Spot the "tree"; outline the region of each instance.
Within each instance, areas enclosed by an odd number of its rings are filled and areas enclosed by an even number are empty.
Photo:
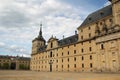
[[[3,63],[3,64],[2,68],[5,69],[9,69],[10,65],[9,67],[9,63]]]

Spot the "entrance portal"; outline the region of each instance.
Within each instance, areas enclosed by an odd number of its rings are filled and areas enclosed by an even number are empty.
[[[50,64],[50,72],[52,72],[52,64]]]
[[[16,63],[11,63],[11,69],[15,70],[16,68]]]

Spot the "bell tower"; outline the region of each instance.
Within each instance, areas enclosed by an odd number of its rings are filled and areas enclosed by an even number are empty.
[[[34,54],[38,52],[39,52],[39,48],[43,47],[44,45],[45,47],[46,42],[42,35],[42,24],[40,24],[40,29],[38,37],[35,38],[32,42],[32,54]]]
[[[120,0],[108,0],[112,3],[112,7],[113,19],[113,23],[116,25],[120,25]]]

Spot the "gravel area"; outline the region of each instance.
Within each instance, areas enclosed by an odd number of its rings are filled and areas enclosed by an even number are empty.
[[[43,72],[27,71],[19,71],[13,70],[15,71],[9,70],[0,70],[0,80],[120,80],[120,73],[88,73],[72,72]]]

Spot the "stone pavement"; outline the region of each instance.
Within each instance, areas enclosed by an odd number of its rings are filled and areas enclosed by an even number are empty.
[[[9,71],[5,70],[0,70],[0,80],[120,80],[120,73],[88,73],[72,72],[43,72],[27,71],[18,71],[14,70],[16,71],[7,70]]]

